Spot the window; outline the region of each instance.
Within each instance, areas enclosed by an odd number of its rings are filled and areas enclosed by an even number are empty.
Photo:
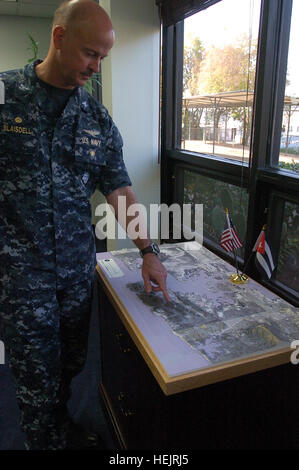
[[[161,159],[161,202],[169,205],[174,202],[203,204],[204,245],[234,265],[234,255],[223,250],[219,244],[224,226],[225,209],[227,205],[234,226],[244,245],[237,252],[240,267],[250,276],[295,305],[299,305],[298,277],[299,273],[299,179],[296,138],[299,127],[299,70],[296,54],[299,14],[299,1],[284,0],[182,0],[156,0],[172,7],[161,9],[166,16],[163,32]],[[255,265],[252,250],[264,224],[264,213],[267,212],[267,236],[276,266],[270,280],[261,278]]]
[[[250,141],[253,103],[260,7],[260,0],[243,0],[239,2],[232,0],[224,0],[184,20],[183,98],[182,109],[182,135],[181,148],[207,154],[215,155],[235,160],[244,160],[248,162]]]

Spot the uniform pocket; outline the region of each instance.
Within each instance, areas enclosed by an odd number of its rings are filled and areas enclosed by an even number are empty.
[[[39,146],[38,141],[36,137],[33,132],[29,133],[27,129],[20,128],[15,125],[14,131],[6,132],[0,131],[0,158],[10,160],[8,159],[16,158],[19,160],[23,160],[23,155],[29,155],[33,156],[36,152]]]
[[[73,153],[73,167],[72,172],[75,176],[76,180],[76,184],[78,187],[77,197],[82,196],[90,198],[97,186],[101,172],[106,165],[107,158],[106,155],[105,144],[100,132],[91,128],[87,128],[85,129],[79,129],[76,134],[75,139],[75,143]]]
[[[20,109],[21,105],[12,104],[4,108],[0,116],[0,166],[4,172],[6,166],[25,167],[31,165],[34,160],[39,148],[38,132],[35,121],[28,119],[28,116],[24,115],[24,110]]]

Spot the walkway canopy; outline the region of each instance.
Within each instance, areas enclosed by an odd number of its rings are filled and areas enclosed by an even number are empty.
[[[241,90],[241,91],[224,92],[220,93],[213,94],[188,97],[183,98],[183,108],[188,108],[192,109],[197,108],[208,108],[219,107],[226,108],[243,107],[252,106],[253,102],[254,92],[252,91]],[[293,97],[285,96],[284,105],[290,107],[294,110],[299,104],[299,98]]]

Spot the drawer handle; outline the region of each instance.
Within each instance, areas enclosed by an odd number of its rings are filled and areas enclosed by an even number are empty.
[[[119,392],[118,397],[118,401],[122,402],[123,406],[120,406],[121,414],[122,412],[123,416],[128,417],[132,416],[136,414],[136,412],[131,410],[125,406],[126,397],[124,393],[125,392]]]
[[[132,351],[130,347],[125,344],[126,340],[126,338],[124,334],[122,333],[117,333],[115,336],[117,340],[119,346],[122,353],[129,353]]]
[[[121,407],[121,411],[123,415],[123,416],[128,417],[133,416],[137,413],[134,411],[132,411],[128,409],[126,410]]]

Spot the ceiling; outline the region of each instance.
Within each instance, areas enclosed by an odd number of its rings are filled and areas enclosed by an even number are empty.
[[[8,15],[27,16],[36,17],[49,18],[53,17],[54,12],[62,0],[0,0],[0,15]]]

